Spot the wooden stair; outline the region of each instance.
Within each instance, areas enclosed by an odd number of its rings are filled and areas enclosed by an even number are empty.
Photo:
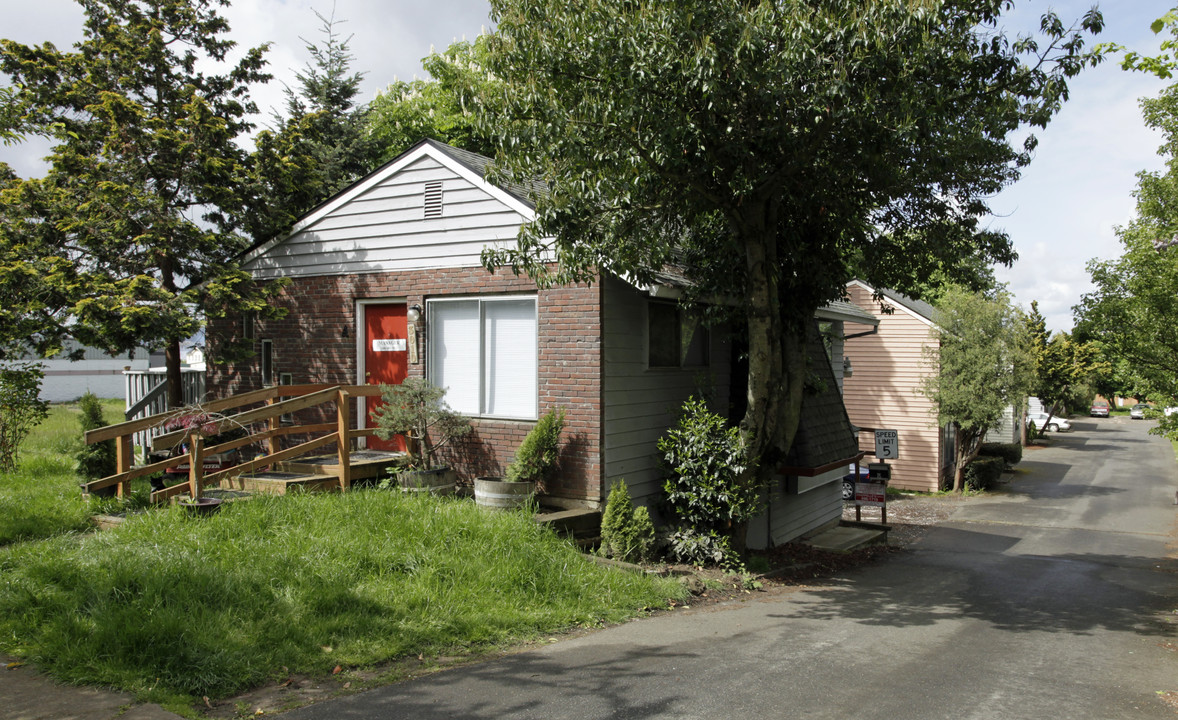
[[[339,490],[340,465],[338,455],[334,453],[275,463],[273,467],[221,480],[219,486],[226,489],[249,493],[286,494],[292,491],[318,492]],[[364,450],[352,450],[349,461],[352,482],[363,484],[376,481],[386,476],[390,469],[404,463],[405,453]]]
[[[251,493],[262,493],[282,495],[292,491],[330,491],[339,489],[339,479],[337,475],[274,471],[259,471],[253,473],[245,474],[221,481],[220,487]]]
[[[402,452],[392,452],[363,449],[351,451],[349,458],[352,482],[378,480],[388,475],[391,469],[404,463],[407,455]],[[338,455],[332,454],[301,458],[297,460],[276,463],[273,470],[278,472],[309,476],[322,475],[330,475],[338,480],[340,468]]]

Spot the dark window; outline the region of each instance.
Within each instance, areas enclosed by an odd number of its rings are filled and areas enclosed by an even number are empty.
[[[648,303],[648,368],[703,367],[709,365],[709,334],[706,327],[697,319],[686,314],[675,303],[652,301]]]

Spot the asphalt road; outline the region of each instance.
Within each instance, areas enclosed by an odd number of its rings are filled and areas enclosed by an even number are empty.
[[[1178,470],[1169,444],[1145,433],[1152,422],[1113,418],[1078,421],[1074,432],[1054,437],[1051,448],[1028,451],[1016,479],[1001,493],[965,504],[950,521],[928,533],[911,551],[817,587],[765,595],[745,603],[647,619],[495,660],[297,710],[282,716],[291,720],[324,718],[726,718],[733,717],[929,719],[1178,718],[1158,692],[1178,690],[1178,562],[1170,558],[1174,540]]]

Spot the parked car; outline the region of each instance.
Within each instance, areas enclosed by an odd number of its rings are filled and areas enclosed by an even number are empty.
[[[1133,406],[1130,411],[1130,419],[1145,419],[1145,411],[1151,408],[1148,404],[1140,403]]]
[[[1065,432],[1071,430],[1071,425],[1067,419],[1059,416],[1050,416],[1044,412],[1029,412],[1027,415],[1027,423],[1034,423],[1035,427],[1047,430],[1052,432],[1063,431]]]
[[[1090,417],[1109,417],[1109,405],[1106,401],[1098,400],[1093,402],[1090,408]]]
[[[1164,413],[1166,417],[1173,415],[1178,412],[1178,406],[1173,406],[1164,408]]]

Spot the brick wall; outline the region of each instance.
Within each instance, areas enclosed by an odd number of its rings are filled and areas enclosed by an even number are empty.
[[[275,302],[289,311],[284,319],[255,323],[255,352],[263,339],[273,340],[273,377],[289,372],[294,383],[355,384],[357,372],[356,344],[356,300],[387,298],[424,306],[427,299],[451,296],[521,293],[538,294],[539,406],[541,414],[558,405],[566,410],[560,474],[549,486],[548,493],[556,497],[595,501],[602,500],[602,381],[602,333],[600,285],[581,285],[537,291],[531,281],[504,271],[493,275],[481,268],[445,268],[410,272],[294,278]],[[464,479],[501,474],[533,422],[477,419],[474,432],[449,456]],[[260,388],[260,357],[232,364],[216,362],[216,347],[209,347],[208,396],[216,398]],[[234,320],[212,325],[208,336],[241,336],[242,321]],[[426,374],[424,341],[419,346],[419,362],[409,366],[410,377]],[[314,418],[314,412],[299,417],[300,421],[317,422]]]

